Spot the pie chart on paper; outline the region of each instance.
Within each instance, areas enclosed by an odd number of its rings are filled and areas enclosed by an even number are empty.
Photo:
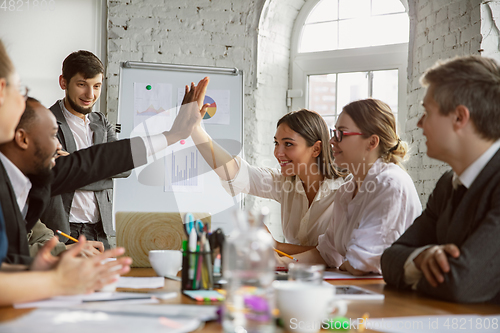
[[[217,106],[214,100],[209,96],[205,96],[204,103],[205,104],[210,104],[207,109],[207,111],[204,116],[203,119],[211,119],[215,114],[217,110]]]

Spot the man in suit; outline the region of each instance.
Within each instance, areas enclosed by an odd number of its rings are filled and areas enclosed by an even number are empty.
[[[101,143],[116,141],[115,131],[104,115],[99,112],[92,112],[94,105],[99,98],[104,75],[104,68],[100,60],[91,52],[81,50],[70,54],[63,62],[62,73],[59,78],[60,88],[66,91],[64,99],[57,101],[50,109],[56,117],[59,127],[57,136],[64,150],[70,153]],[[113,180],[109,178],[88,185],[73,192],[65,193],[59,196],[53,197],[41,220],[53,231],[60,230],[77,239],[82,233],[88,240],[99,241],[104,244],[104,248],[109,249],[107,235],[116,235],[112,223]],[[113,178],[130,176],[130,171],[113,176]],[[74,242],[67,240],[68,245]]]
[[[83,150],[57,158],[57,150],[61,148],[56,135],[58,128],[55,118],[51,112],[34,99],[28,99],[26,109],[16,130],[14,140],[0,146],[0,199],[6,223],[6,231],[8,239],[8,247],[7,262],[15,264],[30,264],[27,234],[35,224],[46,207],[52,194],[56,195],[70,191],[103,178],[107,178],[117,173],[132,169],[134,165],[134,159],[130,152],[132,145],[137,147],[136,163],[141,164],[146,163],[146,152],[142,138],[137,138],[117,141]],[[111,159],[115,163],[108,163]]]
[[[32,260],[29,256],[27,234],[38,220],[48,204],[51,196],[69,192],[99,180],[108,178],[116,174],[130,170],[147,162],[147,157],[182,139],[188,138],[193,129],[200,122],[204,96],[208,82],[206,77],[196,87],[193,83],[190,89],[186,88],[186,92],[181,109],[169,131],[149,137],[147,146],[142,138],[125,139],[89,147],[65,156],[58,156],[56,152],[62,148],[57,138],[58,126],[54,115],[37,101],[28,98],[26,109],[16,130],[13,141],[0,145],[0,203],[6,223],[6,231],[8,239],[7,263],[30,265]]]
[[[494,60],[477,56],[467,56],[439,63],[424,74],[420,82],[428,88],[423,103],[425,111],[418,124],[427,140],[427,155],[448,163],[452,169],[441,177],[429,199],[426,208],[409,229],[390,247],[382,254],[381,263],[384,278],[387,283],[398,288],[414,289],[426,295],[453,302],[500,302],[500,192],[500,83],[500,68]]]

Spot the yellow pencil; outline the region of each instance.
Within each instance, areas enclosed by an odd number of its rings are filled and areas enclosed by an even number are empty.
[[[357,332],[362,332],[366,329],[367,323],[367,321],[369,317],[369,313],[365,313],[362,317],[362,321],[359,325]]]
[[[281,251],[274,248],[273,248],[277,253],[287,257],[297,262],[299,260]]]
[[[79,242],[78,240],[69,235],[68,235],[65,233],[59,230],[56,230],[57,233],[77,243]]]

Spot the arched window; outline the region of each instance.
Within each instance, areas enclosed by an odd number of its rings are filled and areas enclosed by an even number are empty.
[[[297,18],[292,36],[291,65],[291,89],[288,93],[288,105],[294,110],[306,107],[316,111],[323,115],[329,126],[333,127],[343,106],[352,101],[370,97],[377,98],[389,104],[396,115],[400,124],[406,119],[406,75],[409,29],[409,21],[405,4],[399,0],[309,0],[304,5]]]

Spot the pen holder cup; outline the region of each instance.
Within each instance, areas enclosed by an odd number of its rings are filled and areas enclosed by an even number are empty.
[[[209,290],[213,289],[214,282],[213,275],[213,269],[212,252],[200,252],[182,251],[182,285],[181,290]]]

